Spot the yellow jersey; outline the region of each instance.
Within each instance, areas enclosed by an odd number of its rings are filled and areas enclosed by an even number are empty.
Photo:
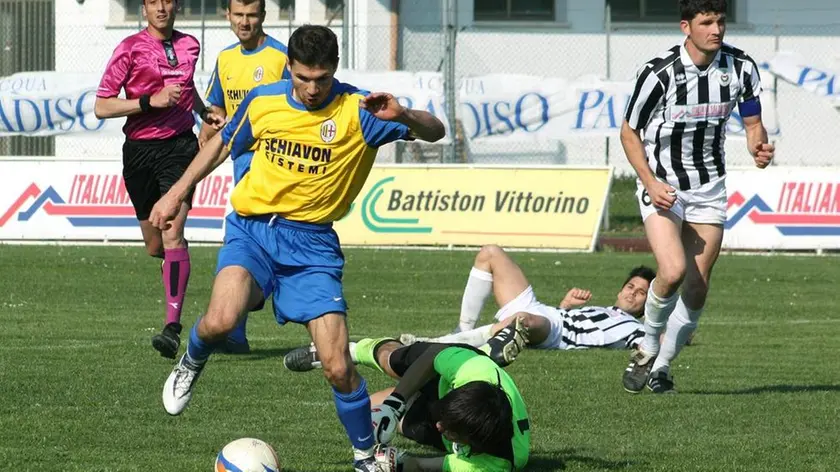
[[[253,88],[262,84],[270,84],[282,79],[290,78],[287,68],[287,49],[284,44],[270,36],[266,36],[262,44],[253,50],[244,50],[238,42],[226,48],[219,53],[214,70],[211,76],[205,99],[212,105],[225,109],[227,117],[232,117],[241,103]]]
[[[310,110],[293,98],[291,81],[283,80],[273,84],[258,86],[252,90],[222,132],[222,140],[234,157],[253,150],[251,169],[235,187],[231,196],[232,207],[239,215],[248,216],[275,214],[289,220],[320,224],[333,222],[344,216],[363,186],[373,164],[379,147],[399,139],[412,139],[407,125],[379,119],[358,105],[367,92],[334,79],[330,94],[321,106]]]

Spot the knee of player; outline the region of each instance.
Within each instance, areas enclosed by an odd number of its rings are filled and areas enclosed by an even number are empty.
[[[237,322],[237,314],[233,313],[225,313],[222,311],[210,309],[202,318],[201,323],[202,331],[211,337],[217,337],[228,333],[233,330]]]
[[[156,241],[146,242],[145,248],[149,256],[157,258],[164,258],[164,248],[160,239]]]
[[[544,317],[527,313],[521,313],[517,316],[521,317],[523,327],[527,329],[528,333],[528,345],[535,346],[543,343],[550,333],[551,329],[549,321]]]
[[[183,234],[183,228],[177,228],[173,225],[172,227],[162,232],[161,237],[163,246],[168,249],[179,248],[186,247],[186,241]]]
[[[354,370],[353,364],[342,356],[335,356],[337,357],[322,358],[322,368],[325,377],[330,384],[337,387],[345,386],[350,384]]]
[[[548,321],[543,317],[535,315],[528,313],[521,313],[518,315],[522,321],[522,325],[530,331],[540,329],[548,325]]]
[[[476,257],[475,261],[477,265],[482,264],[490,264],[492,260],[493,260],[503,255],[504,253],[503,249],[497,245],[489,244],[482,247]]]
[[[659,286],[670,289],[675,288],[680,285],[685,277],[686,270],[684,262],[680,261],[668,264],[661,264],[656,275],[656,284]]]

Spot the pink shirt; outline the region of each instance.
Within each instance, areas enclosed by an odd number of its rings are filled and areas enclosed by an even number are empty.
[[[118,96],[124,87],[126,99],[136,99],[144,94],[153,95],[169,84],[181,84],[181,94],[178,103],[170,108],[156,109],[127,117],[123,130],[127,138],[135,140],[162,139],[169,138],[191,130],[195,123],[192,111],[195,91],[194,76],[195,68],[200,50],[200,43],[192,36],[174,30],[171,38],[178,64],[172,67],[167,58],[162,40],[153,37],[145,30],[124,39],[116,48],[107,66],[97,92],[97,97],[106,98]]]

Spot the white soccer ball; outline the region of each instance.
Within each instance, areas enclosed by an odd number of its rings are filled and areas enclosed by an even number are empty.
[[[272,447],[262,440],[251,438],[241,438],[227,444],[218,455],[215,462],[215,472],[281,472],[280,462],[276,453]]]

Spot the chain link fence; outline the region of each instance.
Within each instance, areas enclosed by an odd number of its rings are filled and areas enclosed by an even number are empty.
[[[449,11],[466,3],[449,0],[269,0],[265,31],[284,42],[301,22],[300,8],[307,7],[308,21],[331,25],[341,40],[342,68],[366,70],[436,71],[454,78],[454,85],[466,78],[489,74],[518,74],[574,79],[584,76],[631,82],[638,65],[683,39],[675,22],[659,24],[605,23],[606,13],[597,5],[588,6],[589,20],[564,23],[565,14],[556,13],[557,22],[477,22],[473,11]],[[130,11],[140,0],[85,0],[103,4],[107,21],[84,18],[62,18],[70,0],[0,0],[0,77],[25,70],[51,70],[99,74],[118,41],[145,26],[140,16]],[[630,172],[617,137],[526,140],[500,144],[470,141],[456,119],[455,146],[404,143],[382,150],[379,160],[391,162],[451,162],[588,165],[612,164],[621,172]],[[777,165],[831,166],[840,164],[840,160],[827,150],[840,148],[840,114],[826,99],[764,73],[764,88],[776,98],[781,135],[777,140]],[[815,26],[802,24],[806,21],[819,21],[819,10],[805,17],[809,7],[800,5],[777,11],[763,11],[755,22],[729,25],[726,41],[747,51],[760,63],[770,60],[779,50],[800,53],[809,64],[840,71],[840,23]],[[85,157],[119,156],[122,139],[68,135],[51,138],[0,138],[0,155],[47,155]],[[199,69],[210,72],[219,51],[236,40],[219,11],[224,0],[188,0],[189,17],[177,23],[178,29],[193,35],[203,43]],[[750,164],[743,140],[727,140],[729,165]],[[447,105],[457,100],[458,89],[444,80]],[[312,13],[313,5],[320,5],[318,15]],[[825,87],[840,87],[832,82]]]

